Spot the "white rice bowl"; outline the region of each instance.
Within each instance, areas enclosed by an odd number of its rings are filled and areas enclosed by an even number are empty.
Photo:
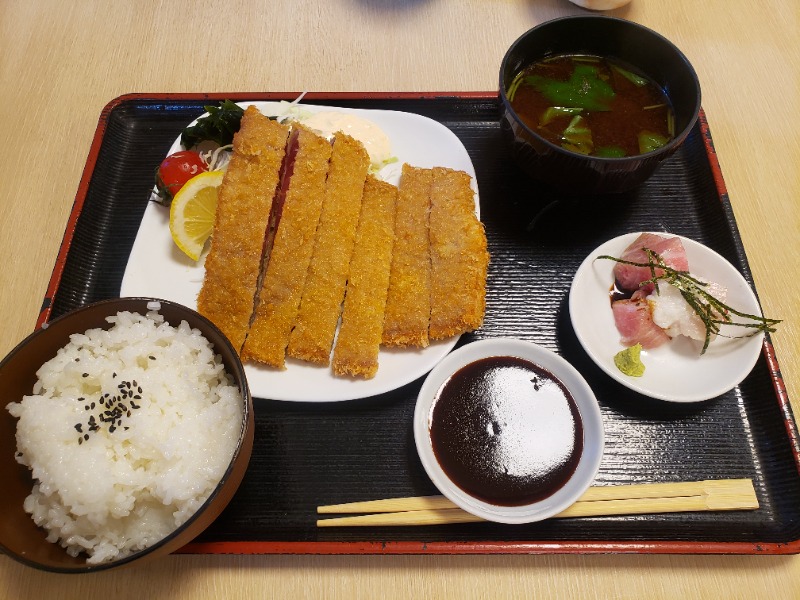
[[[95,329],[72,335],[68,344],[39,369],[33,394],[7,406],[17,421],[17,461],[31,469],[35,485],[23,505],[36,524],[48,530],[48,541],[60,543],[72,557],[86,552],[90,565],[122,558],[157,543],[187,521],[214,491],[232,461],[243,426],[243,399],[208,340],[184,321],[179,327],[170,326],[157,311],[144,315],[124,311],[106,319],[113,325],[109,330]]]

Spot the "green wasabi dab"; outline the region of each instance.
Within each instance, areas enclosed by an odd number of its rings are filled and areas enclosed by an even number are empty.
[[[645,366],[641,361],[640,356],[642,348],[641,344],[638,343],[617,353],[614,357],[614,362],[617,367],[623,374],[634,377],[641,377],[645,371]]]

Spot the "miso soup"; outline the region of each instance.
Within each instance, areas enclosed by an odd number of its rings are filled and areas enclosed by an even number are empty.
[[[658,85],[647,76],[619,63],[602,57],[577,55],[569,56],[562,55],[535,62],[518,73],[507,90],[507,96],[515,112],[528,127],[549,141],[570,151],[600,157],[620,157],[641,154],[655,150],[668,143],[674,136],[674,115],[668,98]]]

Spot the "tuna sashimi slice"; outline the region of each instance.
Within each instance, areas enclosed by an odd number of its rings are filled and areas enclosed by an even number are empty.
[[[612,302],[612,308],[616,326],[621,335],[621,342],[626,346],[631,346],[639,342],[644,349],[653,349],[667,342],[671,339],[660,327],[653,322],[647,300],[642,299],[638,300],[630,300],[626,299]]]
[[[685,249],[679,237],[666,237],[650,233],[642,233],[622,254],[619,258],[623,260],[640,263],[648,263],[648,257],[644,249],[646,248],[658,254],[667,266],[680,271],[688,271],[689,267]],[[616,263],[613,272],[618,288],[624,291],[630,292],[638,289],[642,282],[651,279],[651,273],[649,267],[637,267],[620,263]],[[663,270],[656,268],[656,275],[663,274]]]

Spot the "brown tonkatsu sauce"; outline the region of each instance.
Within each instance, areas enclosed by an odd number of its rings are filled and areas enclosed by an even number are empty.
[[[563,486],[574,473],[583,450],[583,427],[576,403],[564,385],[551,373],[529,361],[517,357],[500,356],[481,359],[460,368],[439,390],[431,411],[430,432],[434,453],[441,467],[454,483],[471,495],[491,504],[506,506],[517,506],[539,501],[550,496]]]

